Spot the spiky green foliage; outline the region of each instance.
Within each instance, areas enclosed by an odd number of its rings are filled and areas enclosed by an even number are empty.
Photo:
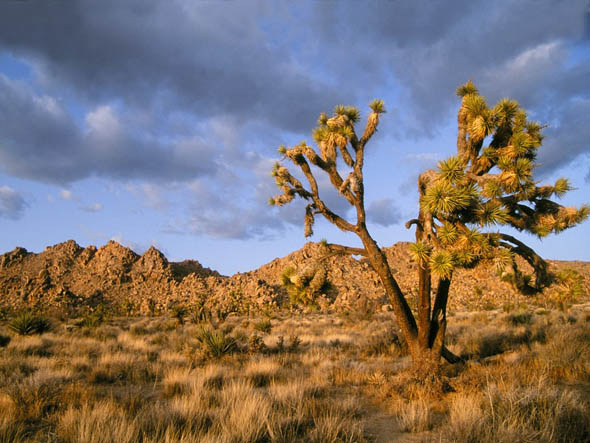
[[[463,97],[470,94],[477,94],[478,92],[477,88],[475,86],[472,81],[473,80],[469,80],[466,84],[462,85],[457,88],[456,93],[459,97]]]
[[[374,99],[369,106],[372,111],[377,114],[381,114],[386,112],[384,102],[383,100],[375,99]]]
[[[213,329],[209,327],[202,327],[197,330],[196,338],[201,344],[205,353],[212,358],[218,358],[231,353],[237,350],[237,343],[235,339],[227,335],[222,331]]]
[[[451,275],[455,267],[455,257],[449,252],[445,250],[440,250],[435,252],[431,255],[429,260],[430,268],[434,274],[441,278],[450,278]]]
[[[423,263],[428,261],[432,248],[431,246],[421,241],[419,241],[410,244],[409,249],[410,253],[415,261],[419,263]]]
[[[321,264],[317,264],[306,267],[299,271],[291,266],[284,269],[281,275],[281,282],[283,287],[287,290],[292,304],[306,306],[315,306],[319,297],[328,293],[332,287],[327,278],[327,271]]]
[[[20,335],[26,335],[41,334],[50,330],[51,328],[51,324],[49,320],[43,317],[30,312],[24,312],[11,319],[8,323],[8,328]]]
[[[570,304],[574,302],[583,295],[584,291],[583,285],[584,283],[584,276],[577,272],[576,270],[567,268],[557,274],[556,277],[557,285],[553,292],[553,298],[560,310],[566,311]]]

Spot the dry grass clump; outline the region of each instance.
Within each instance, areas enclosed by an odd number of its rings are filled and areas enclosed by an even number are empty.
[[[530,441],[553,442],[585,442],[590,434],[590,417],[588,413],[588,405],[575,393],[569,390],[503,387],[492,385],[487,387],[486,393],[456,396],[450,403],[449,419],[441,431],[441,437],[444,441],[461,442],[526,442]]]
[[[395,412],[401,431],[406,432],[416,433],[430,430],[434,426],[431,408],[425,399],[420,399],[418,400],[404,401],[398,400],[394,407]]]
[[[563,328],[556,332],[549,340],[546,346],[539,350],[539,359],[553,379],[572,382],[579,381],[590,382],[590,325],[586,324],[572,328]]]

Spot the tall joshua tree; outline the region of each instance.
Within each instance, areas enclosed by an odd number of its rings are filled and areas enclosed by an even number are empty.
[[[385,111],[383,100],[375,100],[370,105],[371,111],[362,135],[358,137],[354,126],[360,119],[360,112],[352,106],[336,106],[333,116],[321,115],[313,135],[319,149],[319,153],[305,142],[290,148],[280,147],[279,152],[301,170],[307,182],[307,187],[278,162],[271,172],[282,193],[271,199],[269,203],[283,206],[298,196],[308,201],[305,212],[305,237],[311,236],[315,215],[321,215],[342,230],[354,233],[360,238],[364,248],[353,248],[341,245],[328,245],[337,252],[366,256],[382,282],[410,351],[414,364],[421,369],[439,366],[441,356],[452,363],[459,360],[445,347],[446,311],[453,271],[461,267],[472,267],[483,261],[493,261],[500,273],[520,290],[526,292],[539,291],[552,281],[546,262],[529,247],[511,235],[500,232],[485,232],[491,226],[507,226],[542,237],[572,227],[588,217],[589,207],[567,208],[552,200],[572,189],[567,179],[560,179],[553,185],[538,186],[533,177],[536,153],[542,142],[542,126],[527,119],[527,114],[515,100],[502,99],[491,109],[470,81],[456,90],[462,102],[458,114],[457,155],[440,162],[437,170],[428,170],[419,176],[418,187],[420,205],[418,216],[406,224],[408,228],[416,226],[416,242],[411,245],[411,251],[418,264],[418,286],[419,302],[416,316],[412,313],[405,296],[392,274],[385,255],[367,230],[364,200],[363,169],[365,148],[378,126],[380,117]],[[331,210],[321,198],[315,172],[327,174],[331,183],[356,211],[356,222],[351,222]],[[521,256],[530,264],[533,274],[527,275],[518,267],[516,256]],[[347,177],[340,174],[344,164],[349,171]]]

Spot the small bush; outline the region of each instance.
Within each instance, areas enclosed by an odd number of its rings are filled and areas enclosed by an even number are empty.
[[[15,405],[17,406],[16,411],[18,418],[22,420],[39,420],[56,410],[60,405],[65,380],[48,372],[40,371],[35,374],[30,376],[7,387],[5,391]]]
[[[248,351],[250,354],[261,353],[266,352],[267,348],[261,336],[255,333],[249,337],[248,344]]]
[[[176,305],[171,308],[171,314],[177,321],[179,325],[183,325],[184,323],[184,318],[187,314],[187,308],[182,305]]]
[[[29,312],[24,312],[10,320],[8,324],[8,328],[20,335],[24,335],[41,334],[50,330],[51,328],[51,323],[45,318]]]
[[[298,351],[301,344],[301,339],[296,335],[290,335],[289,340],[288,352],[296,352]]]
[[[517,312],[508,315],[507,320],[511,325],[516,326],[523,325],[527,325],[531,323],[533,315],[529,312]]]
[[[271,320],[267,318],[264,318],[254,323],[253,328],[254,326],[254,329],[263,333],[270,333],[272,328]]]
[[[218,358],[231,353],[237,349],[237,345],[235,339],[226,335],[221,331],[203,327],[198,330],[196,337],[203,347],[206,353],[211,357]]]
[[[361,350],[368,356],[391,355],[397,357],[408,355],[408,347],[404,338],[393,330],[389,330],[382,334],[374,335],[367,339],[361,346]]]
[[[0,347],[4,347],[8,345],[11,340],[12,339],[8,336],[5,336],[0,334]]]

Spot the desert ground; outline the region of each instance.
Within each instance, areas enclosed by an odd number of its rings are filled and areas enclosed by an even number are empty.
[[[590,300],[584,297],[561,311],[542,299],[519,300],[517,304],[487,305],[486,310],[450,310],[448,340],[450,349],[466,359],[465,364],[444,364],[439,378],[417,379],[391,312],[335,313],[277,311],[253,316],[231,314],[222,319],[203,320],[197,313],[183,310],[151,316],[88,314],[73,319],[66,315],[16,314],[5,311],[0,328],[0,442],[75,442],[338,442],[439,441],[462,442],[577,442],[590,441]]]

